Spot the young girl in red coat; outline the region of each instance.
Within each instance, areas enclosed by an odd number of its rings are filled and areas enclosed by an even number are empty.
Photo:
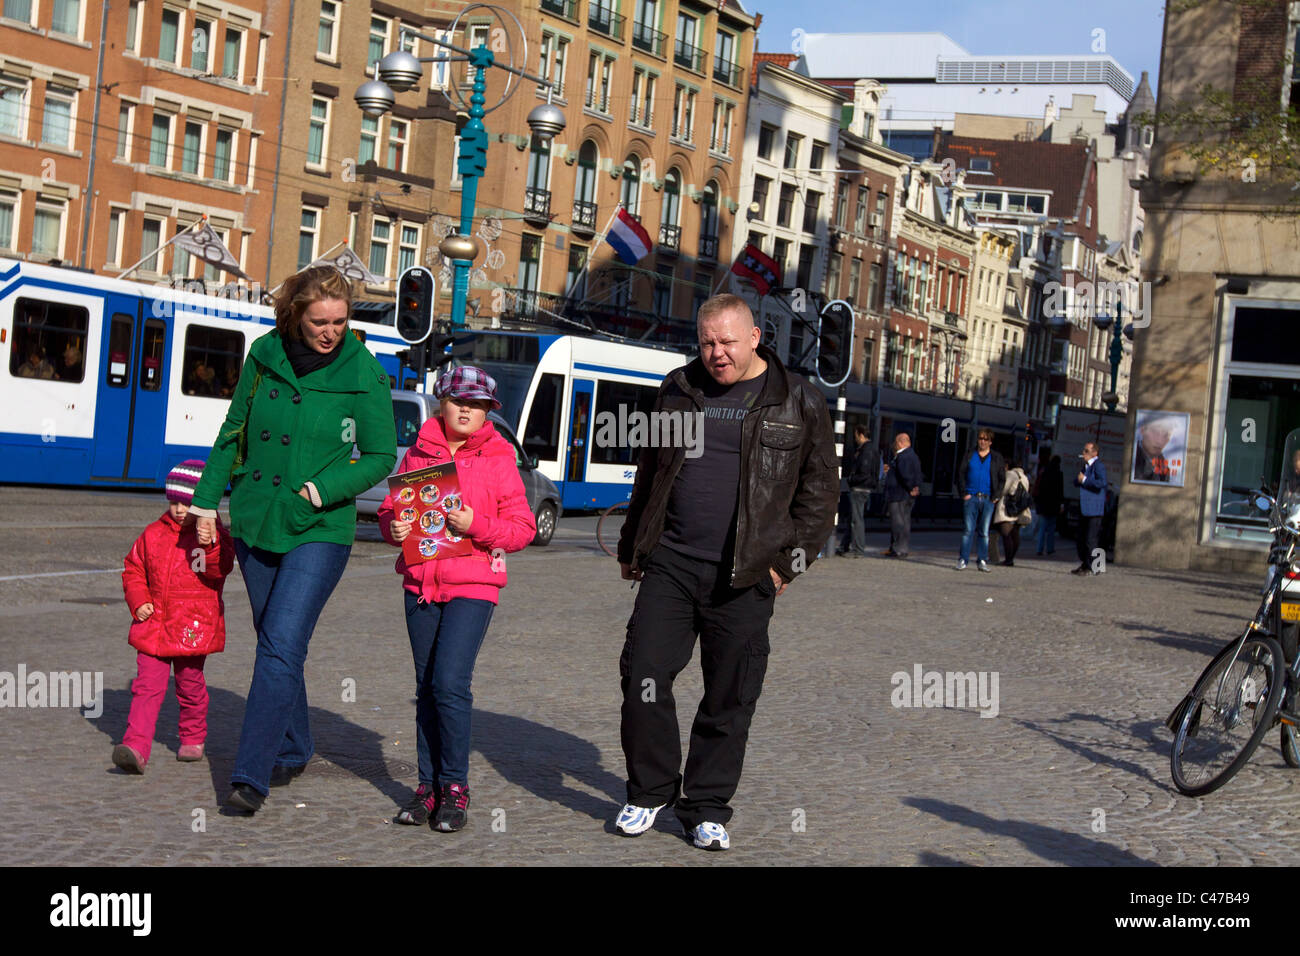
[[[223,650],[225,635],[222,587],[235,562],[232,538],[218,521],[216,535],[197,531],[194,522],[185,518],[205,462],[190,459],[176,466],[166,478],[167,511],[138,537],[124,561],[123,582],[126,600],[134,619],[128,642],[137,649],[138,675],[132,686],[133,696],[125,736],[112,752],[113,763],[129,773],[143,773],[149,759],[157,718],[173,668],[180,712],[178,761],[196,761],[202,758],[207,726],[208,695],[203,673],[206,656]]]
[[[525,548],[536,535],[535,521],[518,472],[514,447],[485,419],[489,410],[500,407],[493,379],[479,368],[461,367],[442,375],[433,393],[440,399],[440,414],[427,419],[399,467],[399,473],[455,461],[462,507],[446,510],[446,522],[455,534],[467,537],[474,547],[470,555],[430,560],[410,567],[400,556],[395,568],[403,577],[406,622],[414,659],[417,684],[416,706],[419,789],[397,815],[397,822],[418,825],[433,817],[434,829],[452,833],[467,823],[472,671],[507,573],[498,551],[511,552]],[[397,546],[410,534],[411,522],[398,520],[389,494],[377,514],[384,539]]]

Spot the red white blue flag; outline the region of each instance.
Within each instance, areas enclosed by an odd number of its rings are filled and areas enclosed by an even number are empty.
[[[621,261],[629,265],[634,265],[651,252],[653,244],[646,229],[624,209],[620,207],[606,235],[606,240],[614,249]]]

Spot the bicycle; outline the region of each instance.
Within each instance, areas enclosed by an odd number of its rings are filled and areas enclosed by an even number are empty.
[[[617,557],[617,543],[619,531],[614,528],[615,522],[609,519],[616,515],[624,515],[628,507],[628,501],[622,501],[610,506],[603,511],[597,523],[596,534],[598,545],[606,554],[612,557]],[[607,536],[612,541],[613,547],[606,543]],[[622,523],[620,520],[617,524],[620,531]]]
[[[1265,736],[1275,726],[1281,725],[1281,751],[1287,765],[1300,769],[1300,746],[1296,729],[1300,719],[1295,707],[1295,690],[1300,687],[1300,657],[1293,646],[1288,649],[1293,660],[1288,665],[1280,640],[1283,624],[1278,604],[1288,573],[1300,570],[1296,563],[1300,532],[1300,501],[1283,490],[1276,498],[1266,491],[1232,487],[1226,490],[1253,496],[1256,507],[1270,514],[1270,530],[1276,537],[1269,554],[1270,576],[1258,609],[1240,637],[1223,648],[1207,666],[1188,693],[1168,717],[1165,725],[1175,734],[1171,756],[1171,772],[1177,789],[1188,796],[1203,796],[1225,785],[1249,760]],[[1294,646],[1294,631],[1286,642]]]

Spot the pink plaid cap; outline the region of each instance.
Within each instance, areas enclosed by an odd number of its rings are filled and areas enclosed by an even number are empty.
[[[471,366],[460,366],[445,373],[440,377],[434,389],[434,394],[438,399],[451,398],[463,400],[486,400],[491,402],[494,409],[502,408],[501,402],[496,398],[496,382],[488,373],[481,369]]]

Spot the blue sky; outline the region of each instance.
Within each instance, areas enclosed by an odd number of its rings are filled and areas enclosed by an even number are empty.
[[[1094,30],[1104,30],[1105,50],[1138,80],[1143,69],[1149,71],[1152,91],[1156,93],[1164,10],[1163,0],[918,0],[871,0],[867,3],[838,0],[742,0],[749,11],[763,13],[758,49],[763,52],[790,52],[792,30],[798,28],[808,32],[944,32],[975,55],[1093,54]]]

